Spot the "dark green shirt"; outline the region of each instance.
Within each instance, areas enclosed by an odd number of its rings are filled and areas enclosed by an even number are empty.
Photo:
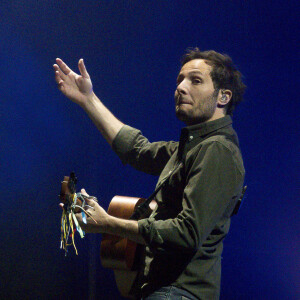
[[[229,231],[231,215],[242,190],[245,172],[236,134],[231,125],[232,121],[229,115],[216,120],[183,128],[181,134],[179,142],[160,142],[150,143],[138,130],[125,125],[120,131],[113,142],[113,148],[124,163],[128,163],[137,169],[150,174],[159,175],[158,185],[175,168],[174,172],[156,196],[158,205],[149,218],[138,220],[139,231],[146,242],[145,255],[142,261],[138,284],[143,295],[147,295],[163,286],[173,285],[186,290],[200,299],[218,299],[220,292],[221,266],[221,255],[223,248],[223,240]]]

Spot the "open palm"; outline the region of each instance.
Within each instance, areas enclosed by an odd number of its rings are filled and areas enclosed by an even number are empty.
[[[54,64],[53,67],[55,71],[55,79],[58,85],[59,90],[67,97],[74,102],[82,106],[87,101],[87,97],[92,94],[93,89],[92,88],[92,83],[89,75],[86,69],[83,60],[84,59],[80,59],[78,63],[79,70],[81,75],[79,75],[71,70],[61,59],[57,58],[56,61],[57,64]]]

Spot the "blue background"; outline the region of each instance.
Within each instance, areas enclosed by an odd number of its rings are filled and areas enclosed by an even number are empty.
[[[112,272],[101,267],[99,260],[99,247],[101,236],[89,236],[83,240],[76,239],[80,256],[70,255],[67,259],[59,249],[61,212],[58,206],[61,179],[74,169],[79,179],[78,188],[83,187],[90,193],[97,196],[106,209],[113,195],[147,196],[152,192],[157,178],[139,173],[128,166],[124,167],[100,135],[85,113],[57,90],[52,68],[56,57],[63,58],[76,72],[78,59],[83,57],[93,81],[95,92],[113,113],[124,122],[140,129],[151,140],[177,140],[182,126],[175,118],[173,96],[177,75],[180,68],[179,59],[187,47],[198,47],[203,50],[213,49],[230,55],[243,74],[248,87],[244,101],[234,113],[234,126],[239,135],[246,171],[247,194],[239,214],[233,218],[230,232],[224,244],[221,299],[299,299],[299,229],[296,180],[299,145],[296,138],[298,109],[299,59],[297,18],[299,8],[295,1],[48,1],[2,1],[0,5],[0,84],[1,90],[0,113],[1,121],[0,136],[1,142],[0,169],[1,194],[0,201],[0,299],[7,299],[101,299],[119,299]]]

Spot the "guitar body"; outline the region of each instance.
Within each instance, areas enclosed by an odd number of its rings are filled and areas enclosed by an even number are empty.
[[[134,242],[128,239],[108,234],[103,234],[100,251],[101,262],[104,268],[110,268],[114,270],[116,282],[121,295],[125,297],[130,297],[129,293],[137,274],[136,265],[136,260],[139,255],[139,251],[141,247]],[[133,213],[136,207],[140,205],[146,199],[121,196],[115,196],[111,201],[107,213],[113,216],[124,219],[129,219]]]

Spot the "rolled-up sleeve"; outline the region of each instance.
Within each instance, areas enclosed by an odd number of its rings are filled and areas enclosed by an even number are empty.
[[[129,164],[138,170],[146,173],[155,175],[159,175],[170,158],[176,149],[179,143],[173,141],[167,142],[162,141],[150,143],[148,139],[142,135],[141,131],[127,125],[124,125],[119,132],[115,138],[112,144],[112,148],[115,152],[120,158],[123,164]]]
[[[201,146],[198,152],[193,155],[193,159],[187,159],[185,168],[186,176],[186,184],[182,199],[182,210],[175,218],[163,220],[156,220],[153,218],[143,219],[138,221],[139,231],[149,247],[153,250],[180,250],[197,251],[203,244],[218,222],[224,218],[229,218],[234,207],[242,187],[244,176],[236,165],[237,163],[231,150],[218,141],[212,141]]]

